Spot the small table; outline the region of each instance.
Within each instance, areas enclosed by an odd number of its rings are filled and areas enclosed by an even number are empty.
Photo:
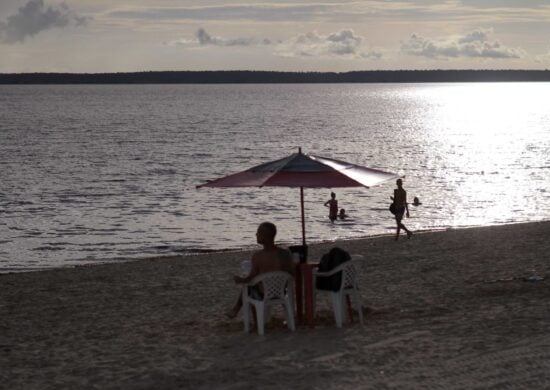
[[[313,271],[318,268],[319,263],[314,262],[312,263],[302,263],[297,266],[295,284],[296,282],[296,287],[297,317],[299,322],[304,323],[304,313],[305,315],[306,323],[311,328],[315,327],[314,314],[313,289]]]

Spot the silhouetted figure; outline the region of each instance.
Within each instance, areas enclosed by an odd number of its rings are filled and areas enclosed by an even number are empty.
[[[339,219],[342,220],[349,218],[349,217],[346,213],[344,208],[341,208],[339,213],[338,216]]]
[[[405,226],[402,222],[404,215],[408,218],[410,217],[409,212],[407,200],[407,194],[402,185],[403,184],[402,179],[399,179],[395,182],[398,188],[394,190],[394,196],[390,197],[393,201],[393,211],[395,218],[397,226],[397,230],[395,240],[399,239],[401,229],[405,230],[407,234],[407,238],[411,237],[413,233],[405,227]]]
[[[417,206],[422,205],[422,204],[419,199],[418,197],[414,197],[412,205],[415,206]]]
[[[333,224],[336,219],[337,219],[338,213],[338,202],[336,199],[336,194],[333,192],[331,192],[331,199],[324,203],[324,206],[329,207],[329,218]]]
[[[286,249],[280,248],[275,245],[274,240],[277,232],[276,227],[273,223],[265,222],[259,225],[256,233],[257,243],[262,245],[264,248],[256,252],[252,256],[250,272],[245,276],[234,275],[234,282],[240,284],[250,282],[254,277],[267,272],[280,271],[284,271],[289,273],[294,276],[295,271],[290,252]],[[240,292],[238,299],[235,305],[226,315],[230,318],[236,317],[242,306],[242,295]],[[251,286],[249,292],[250,295],[260,300],[263,296],[263,291],[261,286]]]

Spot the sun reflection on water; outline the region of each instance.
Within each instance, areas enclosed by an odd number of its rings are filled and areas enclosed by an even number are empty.
[[[442,203],[448,208],[450,225],[456,226],[467,225],[480,225],[498,222],[514,221],[514,214],[519,204],[529,197],[525,192],[529,186],[523,184],[529,181],[530,170],[526,169],[535,166],[545,167],[548,163],[543,154],[538,154],[538,159],[528,161],[524,159],[527,150],[537,143],[537,137],[541,129],[534,126],[528,126],[531,114],[541,110],[544,103],[543,97],[537,95],[541,89],[535,86],[529,100],[519,100],[513,90],[522,87],[524,97],[526,84],[515,84],[482,83],[475,85],[448,85],[421,91],[422,96],[437,105],[429,112],[431,116],[427,121],[431,139],[439,143],[442,173],[446,174],[445,183],[452,188],[453,199],[441,199]]]

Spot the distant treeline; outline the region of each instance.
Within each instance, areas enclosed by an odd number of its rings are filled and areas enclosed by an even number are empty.
[[[327,72],[286,72],[264,71],[159,71],[116,73],[35,73],[0,74],[0,84],[173,84],[177,83],[192,84],[251,83],[403,83],[426,82],[518,82],[550,81],[550,70],[398,70],[394,71],[356,71],[339,73]]]

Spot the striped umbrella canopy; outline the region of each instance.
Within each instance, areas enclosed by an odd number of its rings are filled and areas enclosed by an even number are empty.
[[[300,188],[300,195],[303,245],[306,246],[303,188],[371,187],[400,177],[399,175],[342,161],[324,157],[303,154],[300,147],[298,152],[278,160],[265,163],[240,172],[206,182],[196,187],[262,187],[266,186],[279,187],[289,187]]]

